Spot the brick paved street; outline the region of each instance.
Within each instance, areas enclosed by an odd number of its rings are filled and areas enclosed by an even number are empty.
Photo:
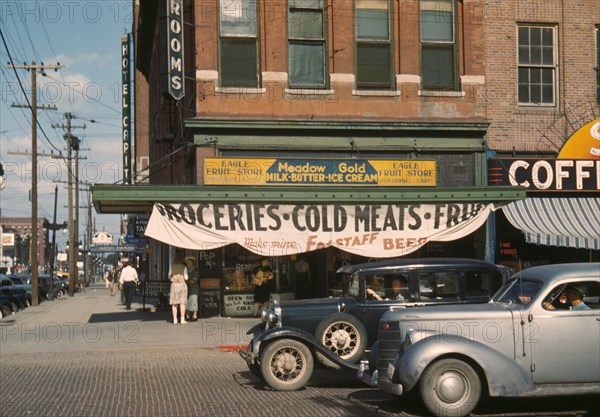
[[[107,416],[182,416],[302,417],[307,416],[381,416],[410,417],[423,415],[422,409],[378,390],[367,388],[357,381],[353,372],[317,370],[307,388],[296,392],[276,392],[252,375],[238,354],[224,348],[247,343],[246,329],[257,319],[206,318],[185,326],[169,324],[169,310],[142,311],[139,304],[133,304],[134,310],[126,312],[117,297],[110,297],[104,288],[93,288],[72,298],[43,303],[38,307],[23,311],[0,321],[0,417]],[[561,416],[595,416],[596,398],[569,398],[564,399],[512,400],[497,400],[481,407],[477,416]]]

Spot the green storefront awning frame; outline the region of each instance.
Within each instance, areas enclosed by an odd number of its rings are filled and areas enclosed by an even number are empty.
[[[178,203],[182,202],[193,203],[215,203],[314,204],[375,204],[416,203],[462,203],[481,202],[506,203],[524,199],[526,195],[525,188],[504,186],[484,187],[426,188],[357,186],[347,187],[267,186],[260,187],[248,186],[217,186],[140,184],[132,185],[96,184],[91,189],[94,207],[99,214],[150,214],[154,203]]]

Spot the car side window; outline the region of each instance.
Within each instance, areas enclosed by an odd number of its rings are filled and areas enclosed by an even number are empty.
[[[365,280],[367,295],[371,295],[375,300],[382,300],[385,296],[385,280],[384,276],[380,275],[366,275]]]
[[[421,300],[437,300],[458,299],[459,279],[459,273],[455,271],[443,271],[431,273],[425,272],[419,274],[419,292]]]
[[[471,297],[490,296],[490,276],[487,272],[477,271],[466,271],[465,276],[465,295],[467,298]]]
[[[549,310],[596,310],[600,309],[600,283],[591,281],[581,281],[561,284],[555,287],[543,301],[542,305],[544,309]]]

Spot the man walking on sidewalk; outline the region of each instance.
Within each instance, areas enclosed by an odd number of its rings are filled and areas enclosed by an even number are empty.
[[[137,272],[130,264],[128,260],[123,261],[124,266],[122,270],[120,275],[119,282],[121,285],[124,293],[125,299],[126,310],[131,310],[131,304],[135,291],[136,286],[139,281]]]

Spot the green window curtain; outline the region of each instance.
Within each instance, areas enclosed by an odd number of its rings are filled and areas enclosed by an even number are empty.
[[[436,90],[453,90],[455,82],[454,67],[454,54],[453,47],[441,46],[424,46],[422,49],[422,64],[423,86],[425,89]]]
[[[423,88],[427,90],[454,91],[458,88],[456,63],[455,14],[455,0],[421,0],[420,5],[420,26],[421,48],[421,72]]]
[[[389,89],[393,88],[392,75],[391,40],[390,31],[389,0],[355,0],[356,56],[356,83],[358,89]]]
[[[257,74],[257,62],[256,39],[249,39],[223,38],[221,41],[221,86],[226,87],[257,87],[258,83]]]
[[[298,87],[323,87],[326,81],[325,72],[325,49],[323,43],[290,43],[289,48],[289,73],[290,85]]]
[[[325,88],[327,83],[326,70],[326,47],[324,13],[322,0],[290,0],[288,18],[288,76],[290,88]]]

